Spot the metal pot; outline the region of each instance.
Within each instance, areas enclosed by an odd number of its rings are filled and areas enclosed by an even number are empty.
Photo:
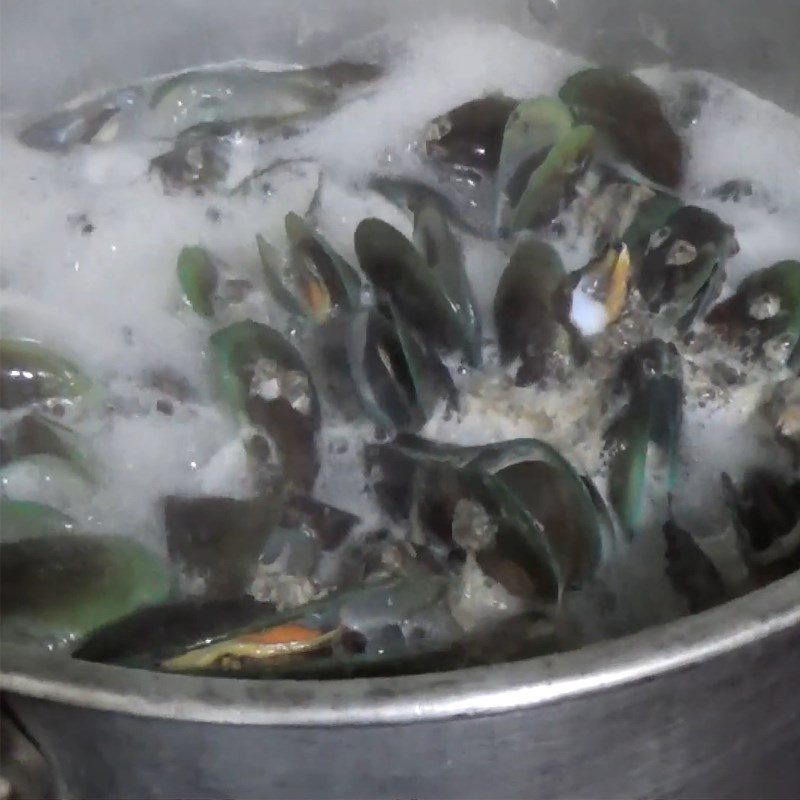
[[[45,754],[55,780],[53,793],[78,797],[694,797],[795,797],[800,786],[800,692],[800,573],[722,607],[622,639],[528,662],[413,677],[323,683],[230,681],[139,672],[4,648],[2,656],[3,707]],[[599,60],[648,57],[642,28],[659,27],[658,47],[677,64],[716,70],[796,111],[800,110],[800,5],[794,0],[674,0],[669,4],[643,1],[533,0],[529,2],[385,2],[358,0],[301,3],[235,0],[224,3],[70,0],[4,0],[1,45],[4,113],[41,110],[80,91],[197,63],[246,56],[291,61],[319,61],[341,44],[383,24],[422,24],[439,10],[502,21],[521,31],[548,37]],[[42,769],[34,757],[21,766]]]

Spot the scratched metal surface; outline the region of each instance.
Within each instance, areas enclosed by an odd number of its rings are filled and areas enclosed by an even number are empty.
[[[327,683],[221,681],[142,673],[28,654],[6,647],[0,655],[0,684],[7,706],[49,759],[64,796],[75,797],[646,797],[797,797],[800,786],[800,692],[800,574],[723,607],[625,639],[526,663],[411,678]],[[4,112],[23,107],[35,112],[93,85],[124,82],[139,75],[232,56],[269,56],[277,60],[319,61],[340,44],[346,19],[348,36],[358,36],[397,16],[423,19],[434,8],[504,21],[523,31],[550,38],[599,60],[668,60],[718,71],[793,109],[800,109],[800,4],[793,0],[674,0],[670,3],[629,0],[560,0],[558,16],[552,18],[550,0],[525,2],[368,2],[357,0],[289,2],[234,0],[224,3],[135,0],[3,0],[0,21],[0,100]]]

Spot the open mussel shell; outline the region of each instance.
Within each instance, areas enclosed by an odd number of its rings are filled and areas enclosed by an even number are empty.
[[[531,599],[545,605],[556,602],[560,596],[564,583],[556,553],[540,527],[531,517],[525,504],[501,478],[470,466],[457,468],[443,461],[426,461],[419,464],[415,471],[412,492],[412,526],[418,539],[422,537],[434,547],[448,553],[466,548],[476,550],[479,560],[482,552],[492,553],[520,568],[525,575]]]
[[[696,317],[704,315],[721,290],[725,275],[725,265],[728,258],[739,251],[733,227],[724,223],[713,213],[695,206],[682,206],[671,214],[664,225],[651,233],[637,278],[637,286],[643,298],[652,312],[664,314],[673,319],[681,330],[689,327]]]
[[[515,189],[509,196],[510,221],[507,229],[512,233],[530,229],[534,229],[551,222],[574,198],[576,184],[585,171],[591,159],[594,147],[595,133],[591,126],[581,125],[573,128],[552,147],[543,161],[531,174],[518,196]],[[500,223],[501,234],[505,231],[506,226],[501,218]]]
[[[767,341],[780,337],[785,339],[786,363],[790,366],[800,366],[800,260],[784,260],[751,274],[741,282],[733,296],[713,308],[705,319],[708,323],[722,332],[728,339],[735,340],[742,338],[750,331],[757,332],[759,345],[763,347]]]
[[[320,403],[312,377],[299,351],[276,330],[251,320],[245,320],[216,331],[210,339],[216,361],[218,382],[228,404],[255,428],[259,436],[252,440],[251,454],[258,458],[259,454],[280,469],[287,484],[296,491],[310,491],[319,470],[316,436],[321,420]]]
[[[590,124],[599,130],[609,142],[616,154],[626,160],[642,174],[656,183],[671,189],[677,189],[683,180],[684,159],[682,142],[666,117],[657,94],[645,83],[629,73],[604,67],[586,69],[570,77],[559,90],[559,98],[572,109],[579,122]]]
[[[57,509],[47,505],[33,501],[14,500],[0,497],[0,542],[11,542],[31,538],[38,538],[51,535],[57,535],[71,532],[76,529],[75,521],[70,517]]]
[[[275,613],[271,604],[256,601],[249,594],[221,599],[195,598],[148,606],[137,610],[94,631],[84,639],[72,654],[75,658],[95,662],[154,668],[159,662],[260,619],[267,619]]]
[[[353,311],[361,305],[362,282],[358,273],[329,243],[324,237],[297,214],[290,212],[285,219],[286,234],[290,244],[292,266],[299,290],[315,318],[325,318],[335,309]]]
[[[35,459],[56,459],[81,478],[91,483],[96,480],[94,466],[82,450],[75,434],[66,426],[37,412],[33,412],[24,416],[15,423],[6,427],[0,439],[0,469],[20,460]]]
[[[512,204],[516,203],[531,175],[544,161],[550,151],[573,127],[574,119],[569,109],[557,99],[546,97],[538,97],[518,104],[508,117],[503,133],[497,173],[497,182],[501,197],[505,195]]]
[[[91,387],[91,380],[71,361],[32,340],[2,338],[0,342],[0,409],[11,409],[33,403],[64,401],[73,401],[87,394]]]
[[[657,192],[640,203],[633,219],[622,234],[622,239],[629,249],[635,274],[639,274],[644,257],[649,245],[652,234],[664,227],[669,219],[682,205],[681,201],[673,195],[663,192]]]
[[[672,520],[668,520],[663,527],[665,542],[666,573],[675,591],[686,599],[690,613],[698,613],[718,605],[728,599],[729,595],[721,575],[713,562],[700,547],[691,534]]]
[[[347,320],[346,337],[346,359],[351,380],[365,413],[382,429],[388,431],[415,431],[422,427],[432,414],[438,402],[445,400],[456,403],[456,393],[449,373],[436,354],[421,341],[396,313],[385,314],[375,309],[359,311]]]
[[[425,151],[430,158],[452,165],[456,169],[476,170],[480,172],[493,172],[498,168],[504,132],[510,116],[519,103],[516,99],[497,94],[466,102],[431,121],[425,137]]]
[[[160,668],[170,671],[271,676],[302,674],[321,665],[323,673],[327,665],[351,658],[371,659],[380,654],[380,648],[375,648],[388,628],[396,629],[400,636],[394,647],[402,653],[408,649],[403,628],[409,626],[417,615],[443,601],[446,583],[440,578],[413,575],[408,577],[396,578],[336,593],[289,611],[263,615],[238,628],[230,628],[219,636],[207,636],[206,640],[180,654],[161,660]]]
[[[123,617],[138,607],[163,601],[169,592],[169,577],[161,560],[137,543],[124,537],[65,533],[59,535],[25,539],[0,545],[0,600],[3,610],[3,623],[10,635],[56,643],[72,641],[111,621]]]
[[[800,568],[800,479],[787,477],[767,469],[758,469],[747,473],[738,489],[727,474],[722,475],[723,486],[737,536],[740,553],[753,578],[761,584],[786,576]]]
[[[495,296],[493,308],[501,361],[504,366],[519,358],[521,362],[516,381],[518,385],[528,385],[544,377],[554,355],[565,347],[571,349],[573,341],[564,322],[568,322],[569,296],[561,291],[565,284],[566,273],[559,255],[551,245],[537,239],[522,238],[518,242],[500,279]]]
[[[229,597],[247,591],[253,578],[259,558],[282,513],[281,496],[276,492],[251,499],[207,496],[195,497],[169,496],[165,498],[163,508],[168,550],[172,560],[192,583],[202,582],[203,594],[208,597]]]
[[[654,454],[648,445],[653,444],[663,460],[666,473],[663,489],[664,496],[674,488],[677,473],[679,440],[682,424],[684,396],[681,358],[674,344],[655,339],[640,344],[624,359],[616,379],[618,388],[628,391],[629,402],[606,430],[605,445],[608,455],[608,479],[610,500],[628,537],[632,538],[641,532],[647,494],[652,488],[652,474]]]
[[[605,328],[618,320],[625,308],[628,296],[631,273],[631,262],[628,248],[622,241],[608,246],[603,253],[594,258],[584,267],[571,273],[567,284],[571,289],[569,320],[583,335],[588,336],[602,332]]]
[[[335,312],[356,310],[361,304],[362,281],[358,273],[328,242],[324,237],[297,214],[290,212],[284,220],[290,249],[289,265],[285,265],[276,251],[259,234],[257,242],[268,290],[275,300],[291,315],[297,317],[308,317],[319,323],[326,322]]]
[[[463,251],[442,213],[433,206],[423,206],[414,215],[414,241],[429,267],[438,275],[442,291],[455,311],[455,321],[460,329],[461,348],[468,363],[473,366],[480,366],[482,359],[482,338],[481,321],[474,295],[465,268]]]

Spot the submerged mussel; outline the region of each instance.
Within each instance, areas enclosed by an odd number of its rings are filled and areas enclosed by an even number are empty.
[[[757,583],[762,584],[785,576],[800,568],[800,478],[788,478],[770,470],[758,469],[745,474],[739,490],[727,474],[723,473],[722,481],[737,537],[740,554],[750,573]]]
[[[684,158],[682,142],[665,115],[658,96],[647,84],[629,73],[609,68],[590,68],[577,73],[569,78],[559,90],[559,98],[571,108],[579,122],[592,125],[606,138],[615,155],[626,160],[642,174],[656,183],[671,189],[677,188],[682,183]]]
[[[636,284],[645,302],[652,312],[662,314],[676,323],[679,329],[687,329],[698,316],[702,318],[721,290],[725,277],[725,265],[728,258],[738,253],[739,248],[733,227],[724,223],[713,213],[695,206],[683,206],[672,212],[663,226],[651,232],[636,278]]]
[[[169,579],[163,564],[156,556],[134,541],[117,536],[104,536],[75,533],[62,533],[57,535],[24,539],[0,545],[0,603],[3,609],[3,626],[12,636],[39,639],[51,644],[60,644],[78,639],[104,624],[124,616],[141,606],[164,601],[168,593]]]
[[[763,349],[769,341],[779,345],[779,359],[791,367],[800,367],[800,261],[784,260],[751,274],[741,282],[733,296],[713,308],[705,320],[730,340],[740,341],[750,332],[754,332],[757,338],[755,344]]]
[[[523,238],[518,242],[502,275],[496,292],[493,306],[501,363],[507,365],[519,358],[521,363],[516,375],[516,384],[522,386],[534,383],[545,377],[559,355],[566,356],[571,355],[578,361],[585,360],[586,352],[570,319],[570,296],[566,288],[566,273],[558,252],[550,245],[537,239]]]
[[[266,118],[282,121],[330,108],[346,88],[375,80],[382,73],[378,65],[337,62],[323,66],[281,71],[268,71],[239,66],[185,71],[169,78],[157,86],[150,96],[147,124],[151,134],[163,136],[203,123],[221,123],[250,118]]]
[[[52,535],[58,535],[76,530],[76,523],[72,518],[55,508],[35,501],[15,500],[3,497],[0,501],[0,542],[11,542],[29,538],[36,538]]]
[[[30,125],[19,134],[20,141],[28,147],[49,151],[66,152],[78,144],[88,144],[94,141],[105,141],[114,138],[117,132],[115,117],[124,109],[135,108],[142,96],[141,89],[132,87],[111,92],[72,108],[64,109]]]
[[[666,573],[676,591],[686,599],[690,613],[698,613],[718,605],[728,599],[729,594],[719,570],[690,533],[670,519],[663,526],[665,541]]]
[[[605,445],[608,455],[608,479],[610,500],[627,535],[632,538],[642,531],[647,494],[661,484],[660,494],[665,501],[675,485],[678,461],[678,446],[682,422],[684,395],[681,357],[675,345],[656,339],[641,344],[627,355],[618,372],[617,387],[628,395],[628,403],[614,420],[605,433]]]
[[[251,452],[255,451],[267,462],[265,466],[279,469],[288,487],[305,493],[312,488],[319,468],[316,435],[320,425],[321,415],[319,400],[312,377],[297,349],[276,330],[251,320],[243,320],[215,332],[210,339],[215,358],[218,382],[224,396],[230,406],[254,427],[257,435],[251,442]]]
[[[91,387],[91,381],[76,364],[32,340],[2,338],[0,342],[0,409],[11,409],[34,403],[72,402],[87,394]]]

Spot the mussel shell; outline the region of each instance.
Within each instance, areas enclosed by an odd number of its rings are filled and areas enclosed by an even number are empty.
[[[89,391],[91,383],[87,376],[74,363],[34,341],[27,339],[5,339],[0,339],[0,409],[11,409],[37,402],[76,399]]]
[[[695,206],[683,206],[673,213],[662,228],[653,232],[644,254],[637,287],[651,311],[658,313],[666,306],[674,306],[680,326],[688,325],[698,314],[703,315],[720,291],[725,275],[725,264],[728,257],[738,252],[733,227],[722,222],[714,213]]]
[[[381,429],[389,431],[415,431],[424,425],[434,410],[436,403],[444,399],[456,403],[456,392],[448,372],[435,353],[425,347],[396,314],[388,318],[378,310],[366,310],[357,313],[351,318],[347,335],[347,358],[351,379],[365,411]]]
[[[559,292],[566,274],[558,252],[551,245],[539,240],[526,238],[519,241],[500,279],[495,296],[493,308],[501,361],[505,365],[518,358],[522,360],[517,382],[532,383],[544,377],[550,358],[555,350],[562,319],[566,319],[568,308],[563,309]]]
[[[334,310],[354,311],[361,305],[361,279],[356,271],[327,241],[323,236],[313,229],[297,214],[290,212],[285,219],[286,232],[290,243],[292,267],[299,290],[314,317],[324,319]],[[316,305],[315,298],[324,293],[325,300],[321,308]]]
[[[112,92],[100,98],[88,101],[75,108],[61,110],[28,126],[19,135],[19,140],[28,147],[47,151],[66,152],[77,144],[89,144],[122,108],[134,106],[141,96],[141,90],[132,87]]]
[[[579,121],[593,125],[609,138],[615,149],[640,172],[658,184],[674,189],[679,187],[683,178],[683,144],[666,117],[657,94],[646,84],[631,74],[608,68],[590,68],[571,76],[560,89],[559,96],[574,112]]]
[[[414,242],[430,268],[436,272],[440,280],[442,290],[456,312],[456,320],[461,333],[461,348],[468,363],[473,366],[480,366],[482,359],[482,334],[480,317],[472,289],[465,269],[463,252],[458,241],[450,229],[443,215],[434,206],[427,206],[420,209],[414,216]]]
[[[0,600],[3,610],[3,622],[32,636],[55,637],[68,640],[83,636],[102,625],[124,616],[140,606],[164,601],[169,589],[169,579],[161,560],[137,543],[121,537],[66,533],[61,535],[27,539],[0,545]]]
[[[625,357],[616,378],[617,387],[627,390],[630,401],[605,432],[605,447],[609,453],[608,478],[610,500],[629,538],[640,533],[644,510],[644,501],[648,484],[649,444],[653,443],[665,456],[668,468],[667,491],[672,491],[677,477],[678,450],[683,414],[684,395],[681,358],[674,344],[655,339],[642,343]]]
[[[217,599],[189,599],[145,607],[121,619],[112,622],[92,632],[72,653],[73,657],[87,661],[145,667],[154,667],[167,658],[243,627],[258,619],[274,616],[274,605],[257,601],[247,594],[237,597]]]
[[[389,224],[377,218],[367,218],[358,225],[354,239],[355,249],[362,269],[378,291],[390,298],[400,316],[430,344],[449,352],[459,347],[461,339],[457,309],[444,293],[438,274],[427,266],[423,257],[406,237]]]
[[[706,317],[707,322],[720,330],[730,339],[744,335],[750,330],[757,330],[761,346],[772,337],[786,334],[790,337],[787,360],[790,367],[800,356],[800,261],[785,260],[751,274],[741,282],[733,296],[713,308]]]
[[[537,523],[533,521],[527,508],[502,479],[471,467],[454,468],[445,462],[428,461],[420,464],[415,472],[412,505],[413,525],[437,546],[448,551],[460,549],[453,539],[453,524],[457,505],[463,500],[468,500],[482,508],[495,528],[494,542],[491,548],[521,567],[529,577],[541,602],[551,603],[560,597],[563,581],[555,553]]]
[[[557,99],[546,97],[538,97],[518,104],[508,117],[503,136],[498,168],[497,180],[499,191],[508,196],[512,203],[516,204],[533,171],[542,164],[550,151],[573,128],[574,120],[569,109]]]
[[[518,104],[518,100],[500,95],[491,95],[469,101],[436,118],[431,122],[425,144],[426,153],[429,157],[460,167],[489,172],[496,170],[499,164],[504,132],[509,117]]]
[[[261,235],[257,234],[256,239],[259,256],[262,264],[262,271],[269,294],[287,313],[295,317],[302,317],[306,315],[306,309],[286,283],[284,259],[280,255]]]
[[[74,531],[76,526],[72,518],[53,507],[32,501],[13,500],[3,497],[0,501],[0,542],[10,542],[30,538],[38,538],[50,535],[57,535]]]
[[[718,605],[728,599],[728,593],[721,576],[715,565],[700,547],[690,533],[677,525],[674,521],[670,520],[662,527],[666,544],[666,572],[675,590],[687,600],[690,613],[698,613]]]
[[[577,184],[590,163],[594,147],[595,133],[591,126],[581,125],[573,128],[552,147],[542,162],[531,173],[516,201],[512,197],[510,227],[511,232],[533,229],[552,221],[564,207],[568,206],[574,198]],[[505,227],[501,219],[501,234]]]
[[[171,558],[189,578],[202,580],[204,584],[204,596],[211,598],[225,598],[244,593],[249,587],[265,544],[281,515],[281,497],[277,494],[251,499],[207,496],[199,497],[168,496],[164,500],[163,508],[168,550]]]
[[[316,436],[321,420],[320,403],[313,379],[299,351],[275,329],[247,319],[217,331],[210,339],[216,357],[219,384],[229,404],[266,435],[270,458],[277,458],[283,468],[286,481],[298,491],[310,491],[319,469]],[[296,387],[299,394],[288,394],[283,379],[297,379],[303,384]],[[260,363],[268,364],[274,375],[260,377],[258,370]]]
[[[178,279],[184,294],[186,301],[195,312],[201,316],[209,318],[214,316],[214,299],[219,280],[218,272],[208,252],[203,247],[197,246],[183,248],[179,254],[177,266]]]
[[[54,458],[62,462],[83,479],[89,482],[95,482],[94,470],[89,460],[81,450],[74,433],[67,427],[38,413],[34,412],[26,415],[14,424],[6,428],[0,441],[0,467],[4,467],[13,462],[25,459],[41,457]]]
[[[286,499],[281,518],[281,524],[290,527],[303,528],[312,532],[319,542],[322,549],[328,551],[336,549],[345,541],[349,534],[360,522],[360,518],[349,512],[324,503],[307,496],[295,495]]]

